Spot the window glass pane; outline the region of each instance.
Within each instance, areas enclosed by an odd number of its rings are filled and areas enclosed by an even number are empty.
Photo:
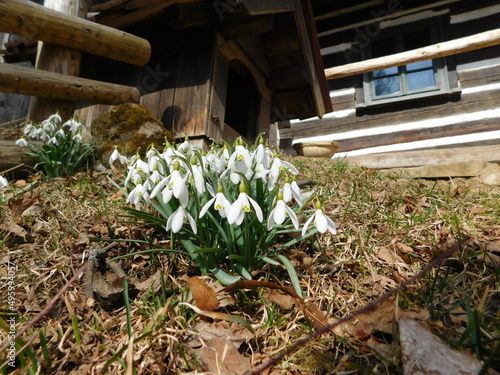
[[[400,91],[399,77],[397,76],[393,76],[391,77],[376,79],[374,80],[375,92],[376,96],[387,95],[392,94],[397,92]]]
[[[425,61],[424,61],[413,63],[406,65],[407,72],[408,71],[412,71],[427,68],[429,68],[433,66],[433,60],[427,60]]]
[[[434,74],[433,70],[425,70],[411,73],[407,73],[407,77],[409,90],[417,90],[429,87],[432,87],[436,85]]]
[[[393,68],[389,68],[378,70],[373,72],[374,77],[383,77],[389,75],[398,74],[398,68],[396,67],[391,67]]]

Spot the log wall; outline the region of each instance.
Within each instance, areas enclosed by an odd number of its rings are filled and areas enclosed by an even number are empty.
[[[340,142],[338,157],[355,158],[361,165],[364,160],[370,160],[370,167],[387,168],[399,166],[409,166],[400,152],[412,150],[435,150],[428,164],[452,162],[449,153],[443,153],[442,149],[456,148],[458,153],[466,153],[466,147],[485,146],[484,158],[488,159],[492,154],[486,146],[497,145],[500,149],[500,45],[455,55],[447,59],[448,68],[455,69],[459,89],[449,95],[374,107],[362,107],[358,105],[356,87],[360,86],[360,76],[352,76],[329,81],[330,95],[334,111],[321,119],[315,118],[291,122],[290,127],[279,130],[281,139],[293,138],[294,142],[306,140],[336,140]],[[495,0],[475,2],[464,0],[426,1],[418,2],[391,0],[378,5],[346,7],[343,12],[329,11],[324,7],[316,10],[316,21],[323,60],[326,68],[352,63],[359,59],[359,39],[375,37],[378,31],[395,24],[404,25],[438,15],[444,20],[442,41],[451,40],[499,28],[500,6]],[[381,161],[377,164],[372,161],[378,157]]]

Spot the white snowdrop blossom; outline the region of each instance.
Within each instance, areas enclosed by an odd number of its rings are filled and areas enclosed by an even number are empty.
[[[294,211],[288,206],[286,204],[283,199],[283,192],[278,192],[276,205],[270,214],[267,223],[267,229],[269,230],[275,226],[273,225],[282,225],[288,216],[290,218],[295,229],[298,230],[299,228],[299,223],[296,215]]]
[[[197,231],[196,222],[189,212],[185,208],[182,204],[167,220],[166,229],[167,231],[172,230],[172,232],[177,233],[179,232],[185,222],[188,221],[192,230],[196,235]]]
[[[127,158],[126,156],[120,154],[116,146],[114,150],[110,156],[108,163],[111,165],[117,160],[122,164],[126,164],[128,159]]]
[[[251,207],[253,207],[255,211],[258,220],[261,222],[263,221],[263,213],[261,208],[258,203],[246,194],[246,187],[244,182],[240,182],[240,193],[238,198],[231,206],[227,217],[229,224],[233,224],[240,225],[244,218],[245,213],[251,212]]]
[[[21,138],[19,139],[14,143],[18,146],[21,147],[27,147],[28,145],[28,144],[25,138]]]
[[[228,214],[231,207],[231,204],[227,198],[223,195],[223,189],[222,185],[219,185],[217,194],[204,205],[200,211],[199,217],[201,218],[205,215],[209,208],[213,205],[214,209],[219,212],[220,216],[223,218],[227,217]]]
[[[0,177],[0,188],[7,187],[9,184],[8,180],[4,177],[1,174]]]
[[[317,228],[320,233],[324,233],[329,230],[331,234],[336,234],[336,227],[332,220],[324,214],[321,208],[321,204],[318,200],[316,203],[316,210],[314,214],[306,221],[302,230],[302,236],[306,235],[307,230],[311,223]]]

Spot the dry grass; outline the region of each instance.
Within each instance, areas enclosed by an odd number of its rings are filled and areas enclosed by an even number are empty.
[[[317,181],[309,188],[319,190],[324,198],[323,207],[337,223],[338,234],[321,236],[301,244],[287,253],[299,273],[305,295],[332,320],[341,318],[359,309],[412,276],[467,235],[454,257],[385,304],[336,331],[307,342],[268,372],[275,374],[397,374],[402,371],[397,335],[393,334],[395,311],[431,321],[434,332],[448,341],[450,346],[471,351],[484,361],[498,353],[500,328],[499,260],[500,256],[500,188],[482,185],[473,179],[419,180],[380,176],[376,173],[321,159],[294,158],[292,162],[299,168],[302,178]],[[109,296],[96,301],[85,299],[85,276],[72,285],[48,316],[36,323],[18,344],[26,343],[14,370],[4,362],[0,373],[81,374],[93,373],[130,374],[175,374],[204,372],[203,360],[190,344],[190,337],[200,334],[200,317],[182,303],[191,301],[186,279],[197,274],[196,268],[185,259],[167,252],[135,254],[119,260],[133,287],[127,300],[119,288]],[[21,328],[40,311],[74,274],[88,256],[93,238],[146,240],[168,247],[168,240],[153,229],[123,222],[123,198],[103,175],[81,175],[66,180],[38,181],[23,192],[18,188],[6,193],[7,201],[0,206],[2,222],[0,238],[1,259],[0,282],[7,283],[7,262],[15,263],[17,328]],[[239,350],[255,366],[264,363],[316,329],[301,310],[262,289],[231,292],[233,300],[219,310],[246,318],[255,330],[255,335],[221,321],[211,322],[211,326],[231,331],[242,343]],[[119,246],[109,251],[108,259],[148,249],[147,243],[121,242]],[[270,281],[287,280],[285,270],[275,269],[271,275],[267,269],[257,276]],[[122,283],[110,269],[103,267],[96,270],[110,284]],[[22,212],[34,205],[41,211],[22,217]],[[140,282],[155,280],[153,289],[141,289]],[[7,295],[1,293],[0,304],[7,313]],[[497,359],[488,365],[498,371],[500,364]],[[1,342],[8,338],[2,329]]]

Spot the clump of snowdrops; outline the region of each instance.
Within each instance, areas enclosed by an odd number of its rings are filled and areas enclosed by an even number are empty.
[[[284,247],[291,245],[318,232],[336,234],[335,224],[322,211],[320,202],[316,200],[313,209],[305,209],[313,197],[305,198],[294,177],[299,172],[292,164],[281,159],[278,154],[265,145],[262,137],[251,147],[238,138],[233,145],[214,143],[207,152],[194,146],[187,140],[175,146],[168,144],[162,152],[152,147],[147,152],[144,159],[137,154],[129,159],[115,150],[109,159],[110,165],[117,160],[128,166],[124,184],[127,190],[127,202],[136,207],[130,210],[136,217],[145,218],[144,211],[151,208],[163,222],[165,230],[171,233],[171,248],[185,253],[197,264],[203,274],[211,273],[223,284],[230,284],[242,279],[252,279],[251,272],[269,265],[275,266],[284,265],[297,292],[301,294],[298,278],[293,266],[281,252]],[[284,234],[300,231],[301,235],[279,247],[278,241]],[[298,215],[303,215],[304,226],[300,230],[300,221]]]
[[[37,161],[35,168],[41,167],[48,178],[59,177],[64,177],[75,174],[93,156],[96,146],[91,143],[83,143],[82,138],[82,134],[85,128],[75,117],[63,123],[60,115],[56,113],[52,115],[47,119],[38,124],[33,122],[25,126],[23,133],[23,137],[15,141],[17,145],[28,150],[24,152],[33,158]],[[33,141],[41,141],[41,144],[38,142],[33,143]]]

